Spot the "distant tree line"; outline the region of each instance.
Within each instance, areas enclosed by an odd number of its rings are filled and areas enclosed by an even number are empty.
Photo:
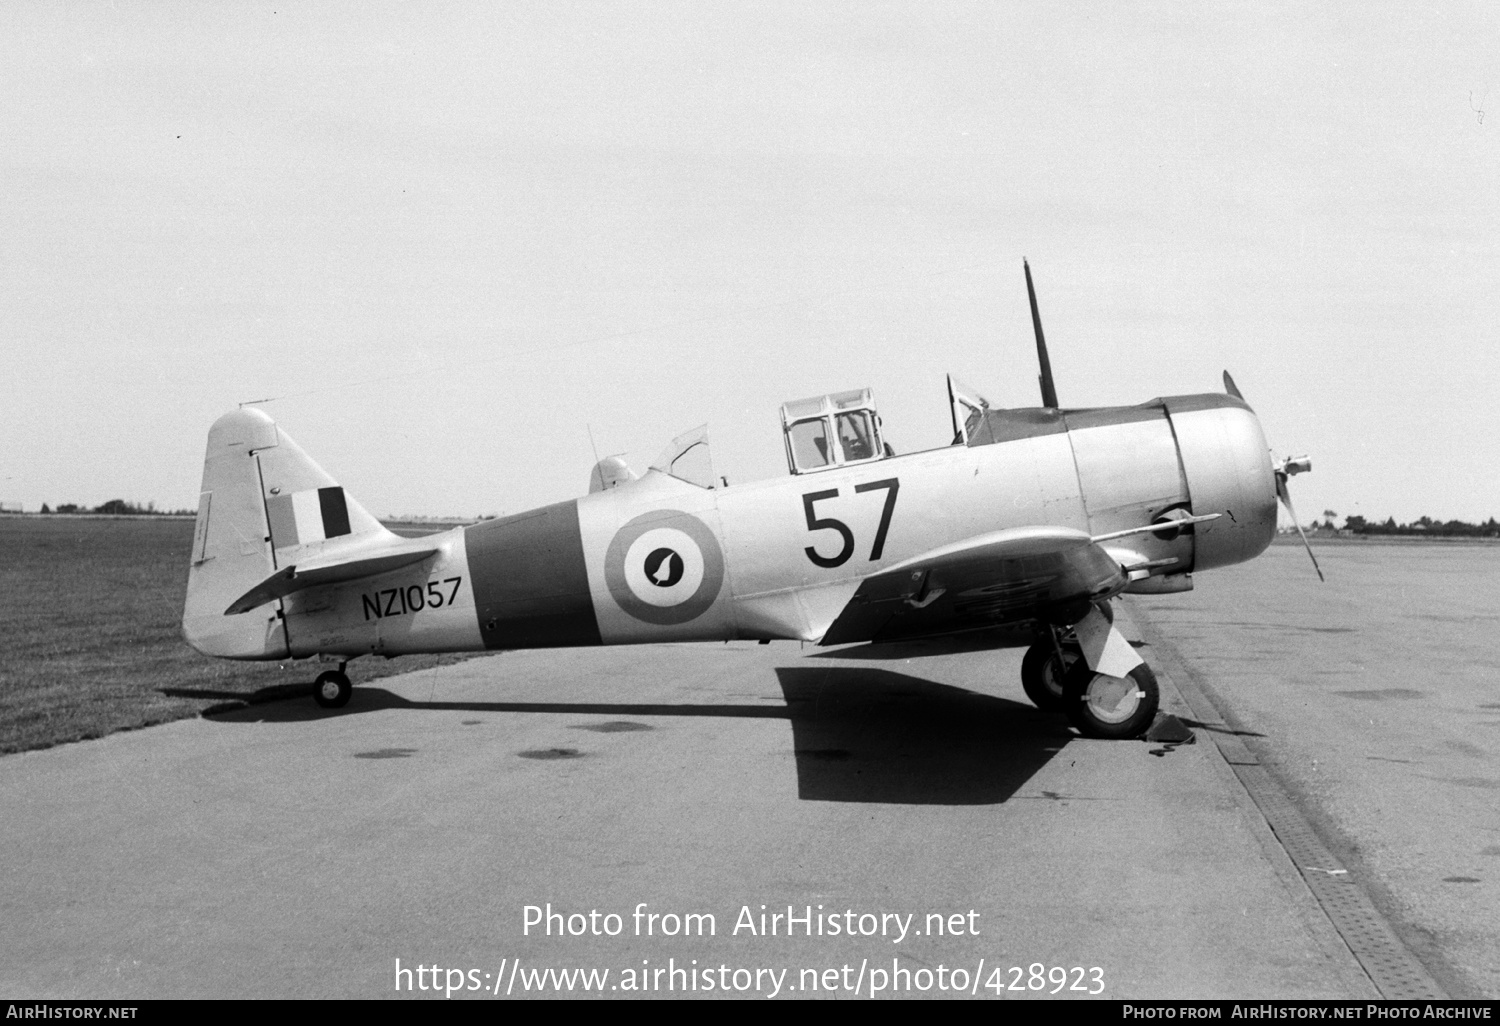
[[[44,502],[39,513],[119,515],[195,515],[195,510],[157,510],[153,501],[144,506],[121,499],[112,499],[92,508],[71,503],[61,504],[54,509]]]
[[[1360,535],[1393,535],[1435,537],[1491,537],[1500,538],[1500,524],[1493,516],[1485,523],[1474,524],[1458,520],[1440,522],[1426,516],[1407,524],[1399,524],[1391,517],[1384,522],[1370,521],[1359,515],[1352,515],[1345,518],[1343,531]],[[1323,525],[1313,524],[1333,529],[1331,517]]]

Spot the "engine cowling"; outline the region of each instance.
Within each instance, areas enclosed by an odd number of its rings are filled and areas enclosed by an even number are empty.
[[[1216,520],[1195,525],[1193,570],[1202,570],[1246,561],[1262,553],[1274,539],[1277,523],[1277,500],[1274,475],[1265,438],[1255,413],[1243,400],[1231,395],[1211,393],[1197,395],[1166,397],[1164,401],[1173,428],[1193,514],[1224,513]]]

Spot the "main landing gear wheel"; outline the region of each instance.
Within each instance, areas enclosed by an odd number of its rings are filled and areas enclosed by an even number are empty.
[[[1038,709],[1047,712],[1061,712],[1064,708],[1064,681],[1068,672],[1083,659],[1081,649],[1076,642],[1063,641],[1055,645],[1051,638],[1044,637],[1026,651],[1021,668],[1021,680],[1026,694]]]
[[[316,680],[313,693],[315,700],[320,707],[327,709],[341,708],[347,704],[351,697],[352,686],[347,676],[339,671],[328,671],[321,674]]]
[[[1069,672],[1063,682],[1065,712],[1074,726],[1086,737],[1106,739],[1129,739],[1144,733],[1154,720],[1159,704],[1159,690],[1154,673],[1147,664],[1141,663],[1125,677],[1114,677],[1092,671],[1081,659]]]

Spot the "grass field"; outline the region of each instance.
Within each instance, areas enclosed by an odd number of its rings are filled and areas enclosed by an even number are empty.
[[[149,519],[0,517],[0,754],[44,747],[192,716],[227,702],[251,702],[309,692],[320,667],[315,663],[244,663],[215,660],[196,653],[180,637],[180,620],[194,525],[190,519]],[[349,669],[356,682],[470,658],[451,655],[358,660]]]

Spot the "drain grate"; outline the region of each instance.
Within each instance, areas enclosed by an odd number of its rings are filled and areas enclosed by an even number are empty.
[[[1193,680],[1192,675],[1175,650],[1134,605],[1128,612],[1155,653],[1159,684],[1176,688],[1200,721],[1214,729],[1207,731],[1266,821],[1330,921],[1380,993],[1387,1000],[1445,999],[1446,993],[1394,933],[1362,887],[1328,849],[1299,810],[1248,747],[1227,725],[1223,714]]]
[[[1360,885],[1320,840],[1300,812],[1262,766],[1235,765],[1234,770],[1330,920],[1386,1000],[1441,999],[1447,996],[1396,936]]]

